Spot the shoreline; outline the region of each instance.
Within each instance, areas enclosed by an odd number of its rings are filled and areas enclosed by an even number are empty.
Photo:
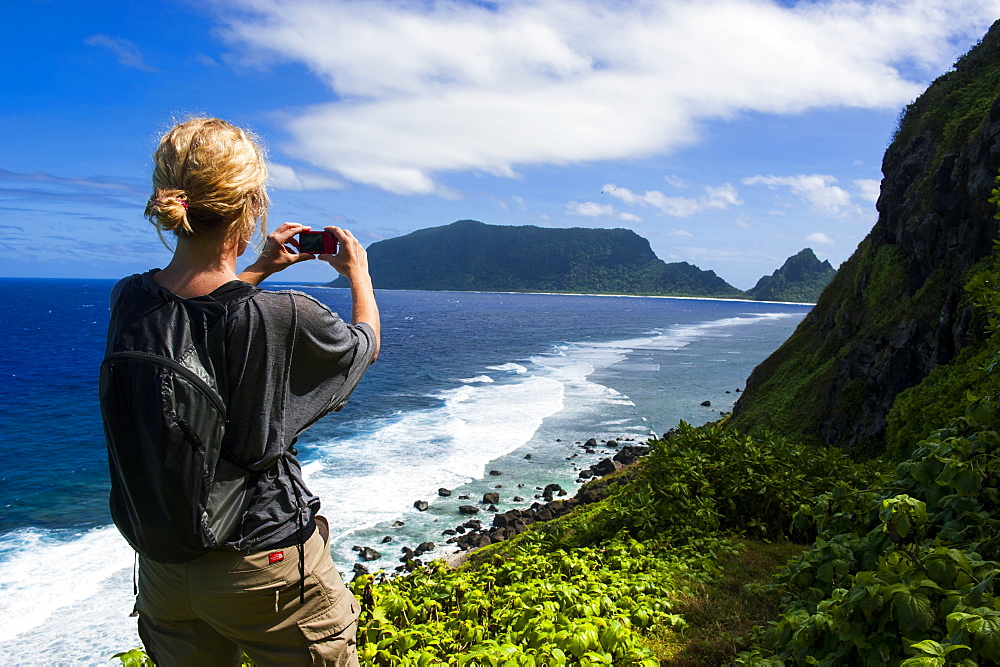
[[[415,545],[390,543],[372,546],[355,545],[352,549],[358,555],[352,569],[353,577],[380,573],[388,577],[401,575],[440,559],[449,567],[456,568],[468,561],[470,555],[487,546],[505,541],[525,531],[530,524],[550,521],[568,514],[578,507],[602,500],[605,494],[592,488],[592,484],[633,466],[649,455],[650,447],[646,442],[636,443],[634,438],[611,439],[599,441],[593,438],[573,443],[583,452],[595,454],[599,446],[608,454],[586,468],[575,468],[576,454],[565,459],[577,473],[576,482],[581,485],[571,494],[555,482],[528,490],[524,482],[517,484],[524,494],[533,494],[535,502],[525,508],[498,509],[495,504],[500,502],[498,493],[486,492],[481,500],[472,499],[469,495],[459,496],[470,504],[459,507],[458,524],[440,531],[440,536],[449,536],[442,544],[432,540],[441,538],[429,533],[423,536],[428,540]],[[384,556],[376,549],[390,545],[399,546],[400,565],[390,568],[383,567],[371,570],[365,565],[368,560],[379,560]],[[440,549],[454,547],[458,549],[423,560],[421,556]],[[441,497],[450,497],[450,490],[441,489]],[[414,505],[430,505],[422,501],[416,501]]]
[[[430,292],[456,294],[495,294],[555,296],[603,297],[612,298],[642,298],[692,300],[718,302],[740,302],[747,303],[804,306],[814,307],[816,303],[802,302],[791,302],[745,299],[726,297],[624,294],[602,293],[553,292],[466,290],[433,290],[390,288],[376,288],[376,291],[397,292]],[[349,287],[336,287],[326,284],[314,284],[295,282],[293,283],[272,283],[288,286],[292,285],[302,287],[341,290],[349,290]]]

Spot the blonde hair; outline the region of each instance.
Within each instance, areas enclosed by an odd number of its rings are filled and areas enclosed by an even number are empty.
[[[249,244],[256,230],[266,233],[266,213],[269,203],[265,188],[267,176],[266,155],[252,134],[218,118],[194,118],[175,126],[163,136],[153,156],[154,166],[152,180],[153,192],[145,208],[145,216],[155,225],[162,240],[162,232],[173,232],[180,237],[224,231],[227,238],[237,237]]]

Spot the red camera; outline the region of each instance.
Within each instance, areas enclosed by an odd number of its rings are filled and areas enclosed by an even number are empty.
[[[320,254],[337,254],[338,250],[338,240],[336,236],[333,232],[325,231],[303,231],[298,234],[299,246],[299,251],[303,253]]]

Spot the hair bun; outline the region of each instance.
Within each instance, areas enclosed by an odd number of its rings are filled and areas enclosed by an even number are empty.
[[[146,214],[156,219],[158,226],[165,231],[180,231],[191,233],[192,231],[187,215],[189,205],[186,193],[182,190],[157,190],[156,194],[149,200],[146,210]]]

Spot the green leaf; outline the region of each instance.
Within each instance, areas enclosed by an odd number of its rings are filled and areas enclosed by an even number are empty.
[[[892,602],[900,627],[904,632],[925,631],[933,625],[933,615],[931,609],[931,603],[926,595],[918,591],[901,591],[892,596]]]

